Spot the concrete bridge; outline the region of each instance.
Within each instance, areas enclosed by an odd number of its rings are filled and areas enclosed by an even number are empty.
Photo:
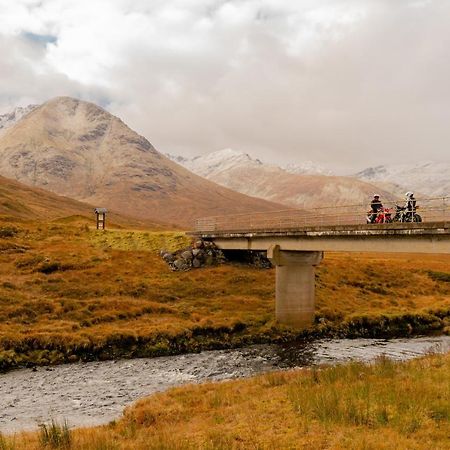
[[[401,252],[450,254],[450,223],[447,219],[448,209],[441,209],[433,216],[429,209],[428,218],[439,218],[440,220],[418,223],[353,224],[339,225],[308,225],[296,223],[291,219],[288,225],[280,226],[273,212],[270,219],[266,213],[259,218],[254,214],[214,218],[198,219],[195,232],[189,233],[205,240],[213,241],[222,250],[249,250],[267,252],[268,257],[276,267],[276,317],[279,322],[303,329],[313,322],[315,307],[315,267],[322,262],[324,251],[396,253]],[[299,212],[290,210],[288,214],[291,218]],[[306,214],[306,220],[311,220],[311,215]],[[298,217],[305,218],[304,211]]]

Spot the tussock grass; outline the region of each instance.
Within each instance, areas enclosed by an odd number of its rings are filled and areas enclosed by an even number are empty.
[[[1,432],[0,435],[0,450],[15,450],[16,446],[15,444],[16,440],[15,438],[5,438]]]
[[[143,399],[125,411],[123,418],[106,426],[87,429],[79,429],[72,432],[73,448],[90,450],[99,448],[128,450],[151,449],[307,449],[319,448],[340,449],[447,449],[450,424],[450,354],[444,355],[431,355],[405,363],[395,363],[383,357],[373,364],[352,363],[339,366],[271,373],[243,380],[180,387]],[[17,449],[39,449],[38,435],[31,434],[16,438]]]
[[[81,360],[160,355],[297,338],[296,332],[276,324],[274,314],[275,270],[256,270],[242,265],[228,265],[182,273],[173,273],[158,255],[160,249],[174,250],[187,244],[190,240],[181,232],[123,231],[100,232],[71,222],[45,223],[23,221],[7,224],[15,230],[14,235],[0,239],[0,370],[24,365],[51,364]],[[307,333],[314,336],[390,336],[450,330],[450,285],[444,275],[450,273],[450,257],[446,255],[397,255],[337,254],[327,253],[324,262],[317,268],[316,285],[316,325]]]
[[[40,430],[39,433],[39,442],[41,446],[45,448],[64,449],[70,449],[72,440],[71,432],[66,421],[61,425],[54,420],[50,420],[52,421],[48,424],[43,423],[39,425]]]

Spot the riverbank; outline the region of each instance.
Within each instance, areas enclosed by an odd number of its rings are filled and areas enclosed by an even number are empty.
[[[450,354],[432,355],[404,363],[396,363],[383,357],[371,365],[355,362],[345,365],[269,373],[249,379],[179,387],[144,399],[125,411],[123,418],[106,426],[74,430],[66,433],[70,448],[91,450],[100,448],[117,449],[185,449],[250,448],[275,449],[283,448],[384,449],[447,449],[450,414],[449,396],[450,376]],[[42,448],[42,432],[3,438],[4,447],[16,450]],[[55,440],[60,428],[56,427],[50,435]]]
[[[3,225],[0,231],[0,371],[25,366],[57,364],[67,362],[167,355],[244,346],[259,343],[284,342],[299,339],[325,337],[395,337],[448,332],[450,321],[450,255],[396,255],[328,254],[317,270],[317,306],[316,323],[310,330],[300,333],[277,324],[274,317],[274,270],[260,270],[242,265],[226,265],[183,273],[172,273],[158,255],[160,248],[172,249],[185,243],[187,238],[181,233],[132,231],[95,232],[82,225],[74,226],[63,223],[29,223]]]

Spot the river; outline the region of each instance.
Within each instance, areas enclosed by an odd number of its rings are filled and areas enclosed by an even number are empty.
[[[9,433],[36,428],[38,424],[53,418],[60,423],[65,419],[70,426],[90,426],[104,424],[121,416],[123,409],[141,397],[182,384],[240,378],[274,370],[325,364],[336,364],[351,360],[370,361],[381,355],[397,360],[406,360],[431,352],[450,352],[450,336],[439,336],[392,340],[370,339],[346,339],[320,340],[285,345],[257,345],[241,349],[214,351],[166,357],[81,363],[31,369],[23,369],[0,374],[0,432]]]

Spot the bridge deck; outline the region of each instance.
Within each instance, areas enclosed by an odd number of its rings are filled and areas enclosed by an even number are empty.
[[[279,237],[303,237],[307,236],[314,237],[324,237],[365,236],[412,235],[450,235],[450,222],[444,221],[439,222],[407,223],[367,224],[351,225],[317,226],[286,227],[280,228],[275,227],[271,228],[256,228],[251,230],[245,229],[200,231],[192,231],[187,234],[191,235],[208,239],[219,238],[228,238]]]
[[[225,250],[244,250],[267,251],[272,245],[279,245],[281,249],[295,251],[330,251],[395,253],[399,252],[424,253],[435,253],[450,254],[450,231],[449,222],[430,222],[426,223],[397,223],[369,225],[312,226],[300,228],[285,229],[237,230],[229,231],[191,232],[190,235],[204,239],[214,241],[217,246]]]

